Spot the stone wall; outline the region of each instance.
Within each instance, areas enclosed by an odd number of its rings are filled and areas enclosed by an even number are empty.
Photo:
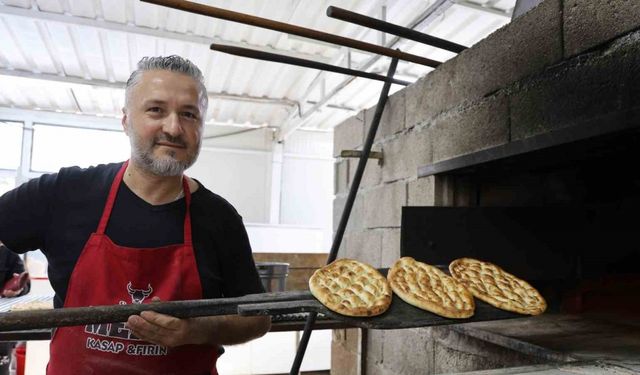
[[[417,178],[417,167],[559,129],[584,125],[594,121],[640,121],[640,2],[633,0],[546,0],[532,10],[444,64],[414,84],[389,98],[373,148],[384,152],[384,164],[378,165],[374,159],[368,163],[338,257],[357,258],[376,267],[388,267],[400,256],[400,220],[402,206],[461,204],[454,199],[448,178],[437,176]],[[412,374],[443,373],[520,365],[537,361],[440,327],[392,331],[343,330],[334,332],[332,374]],[[338,158],[341,150],[361,149],[375,110],[371,107],[337,126],[334,135],[335,177],[334,225],[337,227],[358,160]]]

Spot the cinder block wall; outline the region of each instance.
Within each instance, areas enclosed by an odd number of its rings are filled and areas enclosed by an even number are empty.
[[[535,8],[441,66],[414,84],[389,98],[373,149],[384,151],[384,163],[381,167],[373,160],[369,161],[338,256],[363,260],[376,267],[389,267],[399,256],[401,207],[408,205],[450,205],[456,203],[446,177],[417,178],[417,167],[562,128],[584,125],[594,121],[640,121],[640,2],[629,0],[546,0]],[[361,332],[357,329],[334,331],[332,366],[332,374],[421,374],[454,372],[513,366],[536,361],[498,347],[441,328]],[[334,226],[338,224],[357,163],[357,159],[339,159],[340,150],[361,149],[375,110],[370,108],[336,126],[334,136],[335,175]]]

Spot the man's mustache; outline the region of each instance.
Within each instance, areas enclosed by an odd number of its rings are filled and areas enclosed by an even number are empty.
[[[162,142],[175,144],[180,146],[183,147],[187,147],[187,143],[183,140],[181,136],[174,137],[169,135],[164,134],[166,135],[159,136],[154,139],[154,144],[157,144]]]

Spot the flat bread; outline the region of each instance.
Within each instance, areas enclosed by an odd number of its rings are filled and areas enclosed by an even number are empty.
[[[51,301],[32,301],[30,302],[23,302],[17,303],[11,306],[9,310],[10,312],[23,311],[38,310],[53,309],[53,305]]]
[[[350,259],[339,259],[315,271],[309,280],[310,291],[320,302],[330,310],[343,315],[359,317],[374,316],[382,314],[389,308],[392,298],[392,291],[387,279],[374,268],[366,264]]]
[[[468,318],[474,314],[475,306],[472,294],[451,277],[435,267],[418,261],[410,257],[402,257],[394,263],[387,276],[394,293],[409,304],[447,318]]]
[[[450,273],[457,281],[461,283],[476,297],[500,309],[530,315],[539,315],[546,310],[547,305],[544,299],[537,290],[528,283],[505,271],[494,264],[470,258],[461,258],[453,261],[449,266]]]

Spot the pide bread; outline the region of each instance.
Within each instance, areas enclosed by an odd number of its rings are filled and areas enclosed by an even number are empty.
[[[543,313],[546,309],[547,304],[539,292],[528,283],[505,271],[496,265],[491,263],[470,258],[461,258],[453,261],[449,266],[450,273],[457,281],[461,283],[476,297],[498,308],[523,314],[536,315]]]
[[[14,304],[10,307],[9,311],[13,312],[22,311],[38,310],[53,309],[52,301],[32,301],[30,302],[23,302]]]
[[[358,317],[374,316],[382,314],[389,308],[392,298],[392,291],[387,279],[374,268],[366,264],[350,259],[339,259],[315,271],[309,280],[310,291],[320,302],[330,310],[344,315]]]
[[[475,306],[472,294],[451,277],[433,266],[418,261],[410,257],[402,257],[394,263],[387,276],[394,293],[409,304],[447,318],[468,318],[474,314]]]

